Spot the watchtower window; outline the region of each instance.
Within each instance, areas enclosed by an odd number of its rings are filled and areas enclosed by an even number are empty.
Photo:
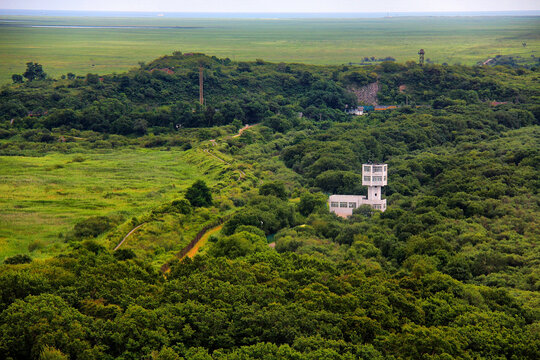
[[[334,207],[338,207],[339,205],[339,203],[337,202],[331,202],[331,205],[329,206]]]
[[[354,202],[349,202],[349,208],[356,208],[356,203]]]
[[[340,208],[347,208],[348,204],[347,202],[340,202]]]
[[[382,181],[382,176],[373,176],[373,180],[374,182],[378,181]]]
[[[376,173],[382,172],[382,168],[384,167],[381,166],[373,166],[373,172]]]
[[[368,172],[367,173],[371,172],[371,166],[364,166],[364,172]]]
[[[367,182],[371,181],[371,177],[369,176],[364,176],[364,181],[368,181]]]

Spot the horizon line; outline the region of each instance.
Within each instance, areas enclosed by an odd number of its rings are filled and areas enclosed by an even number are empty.
[[[88,12],[110,12],[139,13],[172,13],[195,14],[367,14],[385,14],[398,13],[402,14],[411,13],[487,13],[510,12],[540,12],[540,9],[498,10],[443,10],[421,11],[350,11],[346,12],[340,11],[169,11],[147,10],[104,10],[72,9],[32,9],[10,8],[0,8],[0,11],[6,10],[13,11],[65,11]]]

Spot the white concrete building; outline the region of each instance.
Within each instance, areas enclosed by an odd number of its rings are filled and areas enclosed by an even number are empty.
[[[363,164],[362,169],[362,185],[368,187],[368,197],[360,195],[331,195],[329,198],[329,205],[330,211],[335,213],[340,216],[346,217],[352,215],[354,209],[365,204],[369,205],[374,209],[379,210],[384,212],[386,209],[386,199],[381,199],[381,193],[382,187],[387,185],[387,164]]]
[[[358,116],[362,116],[364,113],[364,107],[362,106],[358,106],[358,107],[351,109],[348,110],[347,113],[353,115]]]

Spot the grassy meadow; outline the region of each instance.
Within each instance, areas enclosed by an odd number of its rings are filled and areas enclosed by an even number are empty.
[[[343,64],[360,61],[365,57],[392,57],[401,62],[417,59],[419,49],[424,48],[428,59],[438,63],[461,63],[471,65],[499,54],[519,56],[532,63],[540,52],[540,19],[536,17],[407,17],[364,19],[196,19],[56,17],[1,16],[0,24],[0,83],[11,82],[11,74],[24,72],[26,61],[36,61],[43,65],[46,72],[54,77],[71,72],[82,76],[90,72],[102,74],[125,71],[142,61],[146,62],[173,51],[200,52],[236,60],[252,60],[259,58],[274,62],[295,62],[313,64]],[[66,28],[43,27],[52,25],[67,26]],[[87,28],[73,28],[69,26],[82,26]]]
[[[128,148],[68,154],[53,152],[40,157],[0,156],[0,253],[2,258],[19,253],[28,253],[37,258],[60,251],[65,245],[64,238],[77,222],[92,216],[120,215],[126,222],[135,216],[139,216],[161,204],[183,197],[180,193],[198,179],[204,179],[211,185],[216,185],[215,179],[218,172],[223,171],[223,167],[218,161],[195,149],[185,152],[177,150],[166,151]],[[164,237],[168,250],[177,250],[178,237]],[[141,235],[152,231],[152,227],[171,226],[171,222],[163,221],[163,224],[154,224],[142,230]],[[121,229],[133,227],[126,223]],[[190,234],[199,230],[192,228]]]

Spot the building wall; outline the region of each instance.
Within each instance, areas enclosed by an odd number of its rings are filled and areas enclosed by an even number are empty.
[[[364,196],[354,195],[330,195],[328,204],[331,212],[333,212],[340,216],[348,216],[352,215],[354,209],[360,206],[365,198]]]
[[[382,211],[386,211],[386,199],[372,200],[367,199],[365,196],[355,195],[331,195],[329,198],[328,204],[330,211],[340,216],[346,217],[353,214],[353,210],[357,208],[362,205],[369,205],[378,210]]]

